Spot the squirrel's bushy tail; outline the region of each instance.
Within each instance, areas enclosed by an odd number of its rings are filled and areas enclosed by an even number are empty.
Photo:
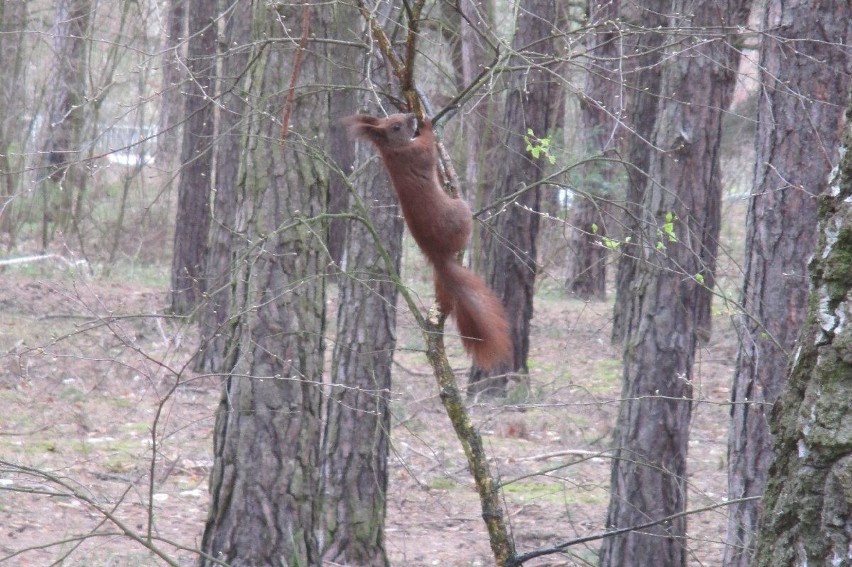
[[[434,261],[436,298],[443,313],[452,313],[456,321],[464,348],[472,357],[475,364],[484,370],[490,370],[502,363],[511,361],[512,352],[512,342],[506,317],[502,304],[481,278],[471,271],[465,268],[453,258],[447,258],[442,261]]]

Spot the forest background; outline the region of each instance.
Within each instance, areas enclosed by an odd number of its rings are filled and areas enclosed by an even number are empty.
[[[848,554],[850,474],[849,313],[849,163],[838,170],[849,88],[851,8],[847,2],[690,2],[430,1],[0,0],[0,311],[0,392],[5,410],[0,422],[0,561],[16,565],[746,565],[823,564]],[[515,348],[511,364],[490,373],[471,368],[453,331],[432,309],[431,271],[404,231],[392,189],[371,149],[349,138],[339,119],[358,112],[382,115],[402,110],[433,118],[439,130],[442,182],[471,203],[477,225],[465,262],[484,277],[506,306]]]

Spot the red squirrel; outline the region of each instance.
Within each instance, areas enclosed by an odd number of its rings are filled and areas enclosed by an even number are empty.
[[[395,114],[383,119],[365,115],[350,116],[344,120],[353,135],[366,139],[375,145],[385,165],[399,199],[404,218],[412,235],[429,262],[433,265],[436,300],[442,312],[454,316],[466,351],[471,355],[475,364],[486,371],[509,360],[512,354],[512,343],[503,306],[483,280],[458,262],[456,255],[467,246],[472,228],[472,215],[469,206],[462,199],[450,197],[440,186],[437,167],[436,143],[431,121],[425,119],[420,128],[415,114]]]

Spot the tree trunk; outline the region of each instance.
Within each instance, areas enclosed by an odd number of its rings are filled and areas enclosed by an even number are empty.
[[[639,31],[624,38],[623,53],[632,55],[628,61],[623,76],[627,103],[625,121],[621,132],[624,136],[622,153],[627,157],[627,181],[621,230],[623,236],[616,273],[616,293],[613,317],[612,344],[622,344],[628,328],[635,323],[630,320],[631,313],[630,304],[635,298],[636,267],[641,251],[638,247],[637,240],[641,230],[642,206],[653,148],[651,141],[657,120],[662,70],[660,63],[663,53],[661,47],[666,36],[665,29],[669,24],[667,17],[672,4],[664,0],[653,0],[640,5],[630,4],[622,7],[622,16],[626,22],[636,27]]]
[[[569,292],[580,300],[604,300],[606,293],[606,249],[602,243],[602,238],[608,233],[605,229],[606,224],[602,210],[603,202],[595,199],[591,193],[574,195],[570,210],[570,219],[568,223],[569,236],[568,234],[569,272],[566,286]]]
[[[334,130],[340,118],[366,106],[365,96],[353,88],[331,94],[332,130],[329,141],[331,154],[340,170],[347,174],[357,170],[358,175],[330,186],[331,191],[339,191],[337,212],[353,212],[371,223],[376,236],[363,222],[351,219],[340,220],[340,226],[346,231],[341,239],[337,326],[322,452],[322,522],[323,560],[331,564],[385,567],[389,565],[385,547],[385,529],[390,431],[391,368],[396,341],[396,306],[398,291],[394,280],[400,269],[403,223],[395,196],[380,161],[372,158],[374,151],[365,143],[357,143],[340,129]],[[356,84],[363,78],[355,70],[370,68],[372,84],[380,84],[388,74],[380,58],[342,44],[329,47],[331,68],[329,75],[347,84]],[[334,37],[351,40],[355,46],[364,33],[351,25],[362,18],[356,11],[339,4],[334,15]],[[355,165],[355,146],[360,146],[359,165]],[[380,247],[389,255],[391,265],[387,264]],[[395,3],[387,3],[382,9],[390,10]],[[369,59],[356,67],[352,62]],[[352,196],[349,183],[357,196]]]
[[[240,176],[245,174],[245,161],[241,158],[249,125],[244,94],[250,88],[251,74],[245,72],[247,65],[259,53],[259,47],[251,43],[252,8],[249,2],[236,2],[226,16],[223,40],[225,48],[222,54],[221,73],[218,90],[218,100],[222,110],[219,114],[219,130],[215,147],[216,185],[213,195],[212,221],[205,266],[206,301],[201,305],[200,320],[201,349],[196,368],[199,372],[222,373],[233,367],[235,351],[229,338],[234,332],[238,319],[232,308],[237,287],[238,267],[234,256],[242,245],[238,233],[238,226],[246,221],[238,221],[238,210],[241,199],[239,184],[244,183]]]
[[[26,85],[24,60],[26,56],[25,42],[28,17],[27,4],[16,0],[0,0],[0,233],[8,235],[8,247],[13,248],[17,233],[17,224],[13,217],[13,209],[12,202],[15,196],[20,194],[22,177],[19,172],[25,169],[22,163],[10,156],[10,149],[14,146],[23,149],[27,144],[26,126],[24,122],[25,110],[20,94]]]
[[[722,115],[731,101],[739,56],[730,36],[688,37],[682,29],[671,36],[689,55],[670,59],[663,71],[662,92],[674,94],[662,103],[653,145],[663,150],[652,156],[649,170],[654,181],[644,193],[642,227],[637,245],[643,256],[636,265],[635,288],[625,343],[622,401],[616,426],[611,478],[611,496],[606,526],[615,530],[682,513],[686,506],[686,461],[688,432],[691,416],[692,370],[701,313],[709,301],[716,244],[718,239],[721,190],[719,154]],[[646,530],[629,532],[605,539],[601,551],[601,567],[648,565],[671,567],[686,565],[686,518],[681,517]],[[678,18],[677,25],[713,36],[719,28],[733,30],[747,22],[748,0],[729,0],[726,5],[685,2],[672,6],[672,18]]]
[[[492,168],[486,167],[489,152],[497,147],[492,119],[498,105],[492,97],[482,97],[470,101],[465,107],[465,119],[460,121],[461,135],[464,144],[463,153],[463,178],[466,197],[473,210],[478,210],[491,200],[496,179],[492,179],[494,172]],[[494,54],[488,51],[488,46],[481,35],[493,29],[493,6],[489,3],[484,3],[473,0],[458,0],[459,19],[459,67],[456,74],[461,77],[459,91],[468,87],[476,80],[482,71],[493,59]],[[468,256],[471,267],[476,271],[482,271],[484,267],[483,249],[488,237],[482,223],[474,223]]]
[[[91,0],[58,0],[55,10],[55,22],[52,32],[55,57],[47,96],[49,107],[42,139],[43,169],[37,172],[43,199],[42,234],[42,247],[46,248],[57,225],[63,226],[69,221],[75,190],[81,185],[83,172],[77,164],[81,157],[81,136],[84,122],[86,85],[88,73],[88,53],[87,46],[92,10]]]
[[[331,107],[330,136],[330,156],[341,169],[330,173],[328,211],[332,214],[336,214],[348,212],[349,200],[349,191],[348,182],[345,176],[351,172],[350,168],[354,162],[354,145],[352,140],[348,137],[345,126],[340,120],[346,116],[352,114],[357,108],[357,104],[347,107],[347,103],[353,98],[349,90],[334,90],[331,94],[332,103]],[[348,222],[343,219],[330,219],[328,243],[329,259],[338,269],[343,261],[346,243]]]
[[[771,424],[775,439],[775,460],[771,466],[763,504],[764,508],[753,565],[757,567],[816,566],[849,566],[852,546],[852,490],[849,483],[852,466],[851,388],[852,364],[852,265],[852,107],[851,103],[846,112],[845,139],[839,175],[832,183],[828,194],[821,199],[819,213],[819,240],[810,267],[811,278],[808,315],[793,356],[793,366],[784,392],[772,411]]]
[[[614,152],[619,138],[619,123],[624,113],[619,93],[621,89],[619,69],[622,46],[621,32],[617,22],[620,10],[620,0],[590,0],[588,23],[594,30],[587,35],[588,58],[584,93],[580,107],[581,113],[583,146],[587,158],[602,157]],[[583,189],[582,193],[575,194],[570,208],[569,233],[569,272],[567,282],[568,291],[583,300],[603,300],[605,296],[607,248],[602,244],[602,238],[606,237],[608,221],[603,201],[595,197],[612,197],[616,175],[615,166],[604,161],[594,161],[580,169],[581,180],[576,184]]]
[[[808,288],[807,263],[816,242],[817,206],[814,196],[826,192],[830,170],[837,161],[834,149],[840,144],[842,110],[849,88],[850,59],[845,50],[850,34],[851,11],[849,4],[769,1],[762,29],[775,31],[762,39],[759,70],[761,89],[758,110],[755,177],[748,215],[745,276],[742,304],[745,314],[739,321],[740,345],[732,391],[732,421],[728,450],[729,498],[734,499],[763,495],[773,450],[768,421],[769,409],[783,390],[789,362],[788,358],[805,317]],[[748,567],[754,551],[754,535],[761,509],[760,501],[737,502],[730,507],[724,564],[729,567]]]
[[[309,89],[304,96],[296,96],[291,117],[291,134],[284,148],[281,143],[281,104],[286,98],[295,58],[294,30],[286,37],[280,21],[301,21],[301,5],[252,4],[252,42],[262,47],[246,72],[251,75],[245,94],[252,112],[244,141],[242,171],[238,184],[239,208],[237,232],[240,245],[234,256],[236,288],[230,314],[237,319],[228,347],[234,350],[234,362],[217,412],[214,439],[214,464],[210,481],[211,504],[201,547],[209,556],[237,567],[261,565],[319,565],[318,497],[325,312],[324,259],[325,226],[314,219],[323,212],[326,200],[325,166],[315,147],[324,144],[327,129],[328,97]],[[306,50],[298,84],[327,84],[321,43]],[[311,13],[313,27],[317,29],[327,7],[314,6]],[[201,565],[212,566],[215,562],[202,559]]]
[[[344,270],[339,279],[339,303],[336,340],[332,364],[332,388],[329,396],[323,455],[323,515],[326,550],[323,559],[338,564],[368,565],[378,567],[388,565],[384,542],[390,421],[391,367],[395,345],[397,287],[391,276],[399,273],[402,245],[403,224],[394,195],[378,161],[374,160],[354,182],[360,200],[349,207],[351,211],[365,216],[374,226],[379,243],[361,222],[349,221],[346,241]],[[390,268],[376,248],[383,245],[395,264]]]
[[[187,62],[188,80],[186,84],[185,115],[181,156],[181,172],[179,182],[171,277],[170,310],[177,314],[189,314],[197,307],[206,288],[204,277],[204,265],[210,221],[210,197],[213,170],[214,110],[212,99],[215,81],[217,48],[216,3],[210,0],[189,0],[190,19]]]
[[[329,154],[336,166],[330,173],[328,199],[328,211],[331,215],[349,212],[350,200],[350,181],[347,177],[351,174],[355,159],[354,141],[349,137],[342,119],[358,110],[360,102],[351,89],[333,89],[330,95],[330,117]],[[351,63],[363,59],[363,54],[347,45],[334,45],[329,48],[335,81],[347,85],[357,85],[362,79],[360,70]],[[336,3],[334,8],[333,25],[333,36],[357,42],[362,40],[363,34],[352,33],[353,25],[357,31],[362,29],[352,23],[361,21],[361,15],[345,3]],[[344,252],[347,242],[347,234],[350,221],[345,219],[330,219],[328,225],[328,243],[329,259],[338,270],[344,259]]]
[[[157,160],[172,164],[179,153],[181,139],[179,136],[181,119],[184,112],[184,99],[181,95],[184,85],[184,77],[182,59],[183,46],[186,39],[186,6],[189,0],[169,0],[166,22],[166,33],[163,39],[162,72],[162,84],[160,98],[157,143]]]
[[[557,92],[546,69],[555,50],[553,24],[556,16],[555,0],[524,0],[520,9],[513,45],[517,49],[534,47],[522,57],[513,57],[516,65],[532,60],[542,66],[515,73],[510,79],[503,125],[506,136],[501,146],[505,151],[505,158],[500,161],[500,172],[493,199],[505,198],[542,179],[546,157],[533,158],[527,148],[527,140],[535,141],[527,134],[530,129],[533,137],[545,138],[550,135],[553,124],[552,110]],[[533,313],[533,290],[536,274],[536,243],[538,231],[541,191],[538,187],[524,191],[494,218],[494,231],[500,237],[487,239],[487,282],[505,305],[514,347],[511,365],[486,372],[474,366],[471,371],[467,394],[474,395],[487,391],[493,394],[506,395],[506,372],[527,375],[530,323]]]

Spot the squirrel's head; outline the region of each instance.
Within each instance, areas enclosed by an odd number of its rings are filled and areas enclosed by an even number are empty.
[[[419,131],[416,115],[399,113],[391,115],[383,119],[365,115],[356,115],[345,118],[344,122],[349,128],[351,134],[368,139],[379,147],[389,149],[405,145],[418,135]]]

